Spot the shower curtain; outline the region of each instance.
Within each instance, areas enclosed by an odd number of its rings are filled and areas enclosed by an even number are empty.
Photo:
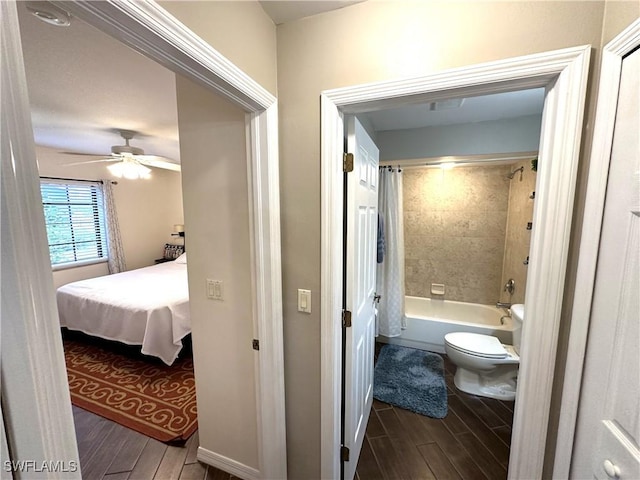
[[[384,256],[378,258],[376,282],[377,293],[380,297],[378,308],[376,335],[380,334],[389,337],[399,336],[404,325],[404,298],[405,294],[404,283],[404,256],[402,172],[399,168],[381,167],[379,171],[379,188],[378,207],[380,227],[379,231],[384,237]]]

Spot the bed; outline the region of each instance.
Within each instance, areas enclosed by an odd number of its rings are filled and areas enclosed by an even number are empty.
[[[143,354],[158,357],[169,366],[174,362],[183,346],[183,338],[191,332],[190,324],[186,256],[186,252],[175,260],[125,272],[75,282],[59,287],[56,294],[61,326],[90,335],[131,345],[141,345]]]

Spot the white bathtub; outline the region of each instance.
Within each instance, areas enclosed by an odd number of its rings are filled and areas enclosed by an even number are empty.
[[[445,300],[405,296],[405,313],[407,328],[403,330],[400,336],[394,337],[386,337],[381,335],[376,339],[381,342],[390,343],[425,350],[444,353],[444,336],[448,333],[461,331],[496,336],[503,344],[512,344],[512,336],[513,324],[511,318],[505,317],[502,325],[500,319],[505,315],[505,311],[494,306]]]

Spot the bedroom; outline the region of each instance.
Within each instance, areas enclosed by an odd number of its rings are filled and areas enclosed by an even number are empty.
[[[159,114],[141,120],[138,115],[142,111],[157,112],[157,105],[134,106],[136,102],[148,98],[152,86],[169,76],[169,92],[161,95],[162,99],[172,99],[172,103],[166,102],[172,117],[164,127],[173,123],[174,133],[164,132],[165,137],[180,139],[181,174],[154,168],[153,177],[176,179],[172,184],[168,179],[150,194],[149,204],[159,203],[164,206],[154,206],[156,218],[162,218],[163,224],[148,227],[152,214],[142,209],[147,205],[138,199],[136,189],[150,181],[118,179],[117,188],[132,185],[117,215],[129,214],[133,225],[132,238],[143,237],[145,243],[132,244],[138,263],[126,252],[128,269],[152,264],[161,257],[165,242],[178,243],[171,235],[176,224],[186,224],[185,235],[191,260],[188,273],[189,280],[194,370],[207,372],[205,380],[197,379],[199,440],[193,442],[199,453],[222,452],[227,457],[240,459],[243,464],[258,465],[258,432],[261,427],[256,399],[260,397],[258,369],[268,354],[258,357],[252,341],[256,336],[255,324],[263,318],[260,308],[270,303],[264,302],[257,306],[250,301],[257,280],[252,262],[269,261],[269,254],[252,257],[264,247],[254,244],[253,220],[249,192],[246,117],[243,109],[185,78],[167,71],[159,72],[157,66],[150,80],[137,70],[146,57],[133,52],[134,63],[126,64],[122,47],[112,54],[99,53],[100,72],[112,80],[106,84],[112,93],[110,97],[90,84],[80,82],[61,65],[72,56],[64,50],[47,50],[55,41],[44,36],[32,46],[44,61],[56,64],[49,80],[56,74],[64,76],[55,87],[44,85],[42,99],[47,112],[65,128],[81,115],[79,100],[93,90],[107,97],[105,101],[89,104],[87,125],[96,126],[96,117],[102,118],[105,137],[98,147],[78,146],[77,151],[107,155],[111,146],[125,143],[113,129],[127,127],[145,134],[152,132],[150,124],[163,119]],[[146,153],[177,159],[179,155],[144,142],[152,138],[140,136],[133,139],[130,145],[143,148]],[[207,298],[204,286],[207,279],[224,281],[223,301],[213,301]],[[54,170],[41,170],[40,174],[69,178],[68,167],[59,166]],[[166,445],[149,442],[145,448],[152,454],[173,450]],[[68,29],[42,24],[50,32],[66,32],[82,24],[76,16]],[[239,451],[230,450],[226,441],[230,435],[238,437]],[[93,53],[76,56],[86,71]],[[136,77],[147,79],[137,91],[127,83]],[[92,42],[77,40],[76,45],[85,49],[96,44],[95,38]],[[77,163],[82,157],[69,155],[69,162],[60,158],[59,163]],[[116,123],[119,118],[129,121],[135,117],[140,124]],[[92,166],[88,172],[107,171],[106,166]],[[72,147],[59,145],[55,151],[71,151]],[[170,205],[167,195],[174,195],[175,203]],[[177,211],[184,212],[184,217],[172,215]],[[30,88],[29,69],[27,65],[27,84]],[[105,84],[97,74],[96,84]],[[81,71],[77,68],[74,73],[79,78]],[[105,448],[102,459],[110,454]],[[151,239],[151,228],[156,236]]]
[[[19,9],[40,176],[46,177],[69,178],[92,180],[109,179],[119,182],[113,188],[127,270],[151,265],[162,256],[164,243],[183,243],[183,239],[171,236],[175,224],[184,224],[180,172],[154,167],[150,178],[137,180],[118,179],[107,168],[112,162],[94,162],[109,157],[111,146],[125,144],[117,129],[126,129],[139,132],[130,142],[132,146],[142,148],[146,153],[165,157],[180,163],[175,75],[171,72],[124,46],[92,27],[78,21],[68,28],[56,28],[39,21],[24,8]],[[101,263],[89,266],[53,270],[55,287],[74,281],[107,274],[106,264]],[[164,98],[164,102],[157,102],[155,98]]]

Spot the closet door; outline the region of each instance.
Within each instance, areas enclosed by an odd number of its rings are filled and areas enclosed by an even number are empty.
[[[623,58],[608,179],[591,314],[588,340],[571,478],[624,479],[640,479],[640,420],[638,416],[638,399],[640,395],[640,351],[638,347],[640,334],[640,51],[636,51]]]

